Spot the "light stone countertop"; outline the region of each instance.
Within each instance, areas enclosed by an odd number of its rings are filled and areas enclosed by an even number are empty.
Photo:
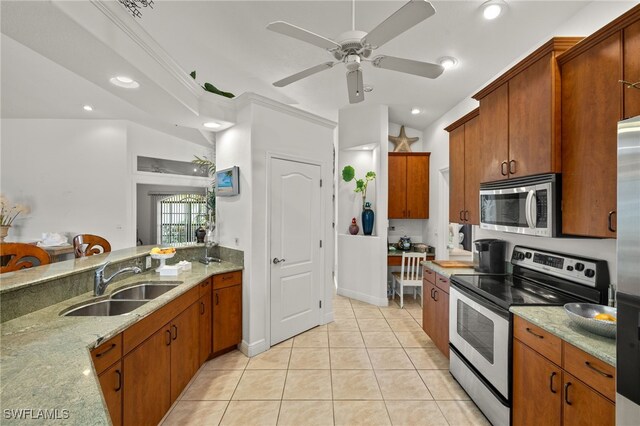
[[[445,268],[435,264],[431,261],[425,261],[420,264],[426,267],[445,277],[449,278],[453,275],[462,274],[481,274],[473,269],[473,267],[463,268]]]
[[[184,281],[181,285],[128,314],[109,317],[62,317],[58,314],[67,308],[92,298],[93,293],[87,293],[6,322],[2,324],[0,346],[0,380],[2,384],[0,395],[3,411],[3,424],[24,423],[24,420],[8,420],[5,416],[6,410],[17,409],[69,410],[68,417],[62,424],[85,425],[109,425],[110,421],[89,352],[96,344],[117,334],[195,286],[211,275],[241,270],[241,266],[227,262],[205,266],[193,260],[191,270],[172,277],[161,277],[153,270],[118,280],[108,287],[106,294],[111,294],[114,290],[133,283],[151,279],[155,281]],[[60,425],[60,420],[49,420]]]
[[[616,365],[616,340],[600,336],[589,332],[571,323],[562,306],[518,306],[516,307],[511,307],[510,311],[516,315],[536,325],[571,344],[601,360],[615,367]]]

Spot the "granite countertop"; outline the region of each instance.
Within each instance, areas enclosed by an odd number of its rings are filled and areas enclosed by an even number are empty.
[[[616,340],[600,336],[589,332],[571,323],[562,306],[519,306],[510,308],[511,312],[534,324],[603,361],[615,367],[616,365]]]
[[[0,381],[2,385],[0,395],[3,410],[22,409],[45,410],[68,410],[68,417],[64,424],[93,425],[106,425],[110,423],[98,381],[89,352],[96,344],[117,334],[195,286],[211,275],[241,270],[241,266],[228,262],[205,265],[193,261],[191,270],[172,277],[161,277],[153,270],[116,281],[107,288],[106,294],[111,294],[114,290],[133,283],[151,279],[155,281],[184,281],[179,286],[128,314],[109,317],[60,317],[59,313],[69,307],[92,298],[94,294],[90,292],[6,322],[2,324],[0,347]],[[3,418],[2,423],[23,423],[23,421]]]
[[[394,251],[388,250],[388,256],[403,256],[401,255],[405,252],[401,250],[392,250]],[[433,251],[428,251],[423,254],[426,254],[428,256],[434,256],[435,254],[435,250],[431,250]],[[406,252],[412,253],[416,253],[415,251],[411,250]]]
[[[445,268],[441,266],[435,264],[431,261],[425,261],[420,264],[426,267],[445,277],[449,278],[453,275],[462,274],[481,274],[472,268],[474,267],[462,268]]]

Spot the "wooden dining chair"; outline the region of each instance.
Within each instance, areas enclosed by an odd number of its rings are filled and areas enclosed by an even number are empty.
[[[43,249],[33,244],[17,243],[0,243],[0,273],[17,271],[23,269],[49,264],[51,261],[49,254]]]
[[[110,243],[102,237],[90,234],[81,234],[75,236],[73,239],[75,257],[78,258],[109,252],[111,251]]]
[[[403,308],[404,303],[404,287],[413,287],[413,292],[414,298],[416,300],[417,288],[420,288],[421,302],[422,300],[422,273],[423,269],[420,263],[426,259],[426,253],[413,253],[403,252],[401,268],[401,272],[392,272],[393,280],[393,289],[394,295],[398,293],[400,300],[400,308]]]

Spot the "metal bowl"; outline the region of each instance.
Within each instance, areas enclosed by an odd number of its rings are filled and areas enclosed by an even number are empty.
[[[581,327],[591,332],[605,337],[612,338],[616,338],[616,322],[594,319],[597,314],[606,313],[611,315],[617,318],[617,312],[616,308],[610,307],[604,305],[585,303],[569,303],[564,305],[565,311],[572,322]]]

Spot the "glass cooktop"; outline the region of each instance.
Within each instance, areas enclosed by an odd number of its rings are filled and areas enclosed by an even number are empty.
[[[506,309],[514,305],[563,305],[567,303],[576,302],[576,298],[532,282],[514,275],[456,275],[452,277],[452,281],[492,301],[502,307]]]

